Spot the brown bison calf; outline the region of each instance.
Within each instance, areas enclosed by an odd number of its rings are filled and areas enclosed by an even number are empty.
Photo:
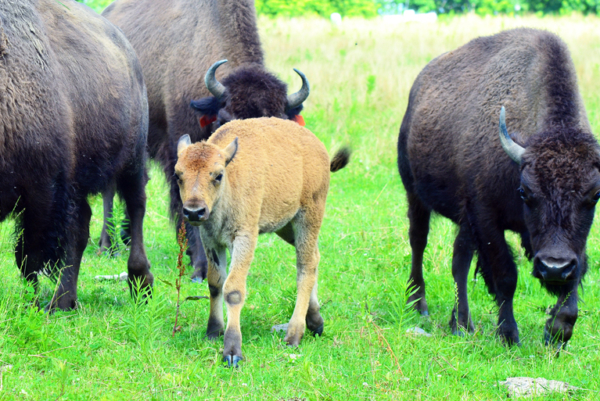
[[[293,122],[273,117],[233,121],[220,128],[205,142],[191,144],[190,136],[184,135],[178,142],[178,161],[175,167],[183,206],[183,216],[191,225],[198,226],[208,261],[208,280],[211,304],[206,336],[213,339],[222,334],[224,325],[222,304],[224,296],[227,305],[228,321],[224,339],[224,360],[235,367],[242,358],[241,347],[240,314],[246,294],[246,279],[259,233],[274,232],[297,249],[297,302],[284,339],[291,346],[298,345],[307,326],[313,333],[322,334],[323,322],[317,297],[317,266],[320,258],[317,241],[325,209],[325,203],[329,186],[329,173],[343,168],[349,160],[348,150],[339,151],[330,163],[325,147],[310,131]],[[231,264],[228,276],[226,272],[226,249],[230,250]]]

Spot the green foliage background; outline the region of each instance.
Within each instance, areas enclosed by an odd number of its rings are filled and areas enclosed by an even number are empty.
[[[379,14],[394,14],[402,11],[407,8],[422,12],[429,12],[434,11],[440,14],[459,14],[469,12],[474,12],[480,15],[505,14],[511,15],[516,13],[533,12],[541,15],[548,14],[558,14],[563,15],[575,12],[586,14],[598,14],[600,10],[600,0],[411,0],[298,0],[294,1],[286,0],[254,0],[258,14],[272,17],[281,16],[293,17],[298,16],[317,15],[326,17],[335,12],[339,13],[345,17],[373,17]],[[100,12],[113,1],[111,0],[78,0]]]

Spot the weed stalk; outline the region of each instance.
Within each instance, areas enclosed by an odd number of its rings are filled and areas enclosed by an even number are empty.
[[[185,224],[182,220],[178,233],[177,240],[179,247],[179,251],[177,261],[177,268],[179,275],[175,282],[175,286],[177,291],[177,295],[176,312],[175,321],[172,334],[173,338],[178,330],[178,317],[180,309],[180,300],[181,280],[185,273],[185,265],[183,261],[185,251],[188,245],[188,241],[186,235],[186,231]]]

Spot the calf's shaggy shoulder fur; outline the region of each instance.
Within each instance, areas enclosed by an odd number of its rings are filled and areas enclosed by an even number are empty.
[[[296,305],[284,340],[290,345],[298,345],[307,326],[314,333],[322,334],[323,322],[317,297],[317,266],[320,258],[317,241],[324,214],[330,174],[344,167],[350,158],[346,148],[337,153],[331,162],[324,146],[310,131],[291,121],[274,118],[260,118],[233,121],[220,128],[207,141],[193,144],[187,135],[181,138],[178,145],[178,160],[175,169],[179,184],[184,216],[188,222],[199,227],[202,241],[209,261],[208,278],[211,304],[207,332],[208,338],[215,338],[223,332],[223,299],[227,304],[228,318],[224,341],[224,360],[235,366],[241,358],[240,314],[246,294],[246,279],[259,234],[274,232],[296,248],[298,293]],[[231,252],[231,264],[228,276],[226,272],[226,248]]]

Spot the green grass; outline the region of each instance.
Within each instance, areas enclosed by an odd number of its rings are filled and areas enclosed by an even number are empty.
[[[380,21],[348,20],[339,30],[323,20],[259,20],[268,66],[295,90],[300,84],[291,67],[302,69],[311,82],[312,93],[303,112],[308,126],[331,151],[348,142],[355,150],[350,166],[332,176],[326,216],[320,238],[319,294],[326,326],[322,338],[306,336],[296,350],[285,346],[282,335],[269,333],[272,325],[289,321],[295,301],[295,264],[293,248],[274,236],[261,236],[248,280],[248,297],[241,317],[244,360],[239,370],[225,369],[221,362],[222,339],[212,343],[204,338],[209,301],[185,302],[181,308],[182,331],[171,337],[175,313],[176,290],[156,279],[154,296],[147,305],[134,303],[124,282],[96,282],[93,276],[125,272],[127,251],[115,259],[96,255],[96,243],[101,227],[101,199],[94,198],[90,245],[85,252],[78,288],[79,310],[45,315],[28,306],[34,296],[21,280],[13,258],[12,222],[0,224],[0,276],[4,282],[0,295],[0,400],[25,399],[39,400],[300,399],[320,400],[399,399],[504,399],[507,391],[497,383],[511,376],[541,377],[564,381],[581,388],[572,398],[594,400],[600,396],[600,323],[599,224],[594,225],[588,243],[590,270],[585,282],[579,316],[569,348],[558,357],[541,341],[546,308],[556,300],[541,289],[514,235],[506,234],[517,255],[520,273],[514,312],[520,328],[522,347],[506,348],[494,335],[497,311],[481,280],[469,282],[469,296],[476,332],[463,338],[450,335],[448,325],[454,294],[450,263],[455,227],[443,218],[434,218],[425,257],[425,275],[431,316],[427,320],[404,308],[406,282],[410,267],[405,195],[395,164],[397,135],[412,81],[430,59],[475,37],[519,25],[542,27],[560,33],[572,49],[589,118],[596,133],[600,133],[600,20],[596,18],[479,18],[468,16],[429,25],[386,25]],[[153,165],[147,190],[149,197],[145,228],[146,246],[155,278],[175,282],[177,249],[174,230],[167,217],[168,203],[163,175]],[[207,286],[184,281],[182,295],[208,295]],[[41,302],[48,302],[54,288],[48,279],[42,280]],[[430,338],[406,334],[407,328],[419,326],[434,335]]]

